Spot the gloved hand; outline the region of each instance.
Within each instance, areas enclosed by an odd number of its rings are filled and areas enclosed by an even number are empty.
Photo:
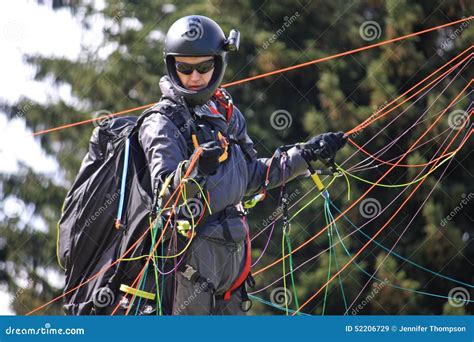
[[[219,165],[219,158],[223,152],[223,148],[219,144],[219,143],[215,141],[211,141],[200,145],[202,152],[199,157],[197,165],[197,172],[199,176],[206,176],[215,174]],[[196,152],[196,150],[191,157],[190,160],[192,160]]]
[[[315,136],[302,145],[302,156],[306,159],[310,161],[315,161],[319,157],[330,160],[334,159],[336,152],[340,149],[346,144],[347,140],[347,136],[342,132],[335,133],[331,132]]]

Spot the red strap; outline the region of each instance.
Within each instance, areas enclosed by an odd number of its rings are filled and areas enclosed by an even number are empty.
[[[221,115],[221,114],[216,107],[215,108],[213,104],[211,104],[207,107],[209,107],[212,113],[212,114]]]
[[[242,217],[242,220],[244,224],[244,226],[247,226],[246,231],[246,259],[244,269],[243,271],[232,285],[229,290],[226,291],[224,295],[224,300],[229,300],[231,296],[231,293],[242,285],[246,279],[250,271],[251,263],[251,243],[249,234],[249,230],[245,220]]]
[[[220,104],[226,111],[226,119],[229,123],[233,113],[233,105],[231,100],[227,98],[219,88],[215,91],[214,95],[217,100]]]

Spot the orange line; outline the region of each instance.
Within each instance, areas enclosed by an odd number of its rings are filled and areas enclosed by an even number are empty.
[[[455,153],[459,150],[455,150],[444,155],[442,155],[434,159],[429,162],[420,164],[399,164],[395,166],[399,167],[403,167],[407,168],[416,167],[421,167],[428,166],[440,160],[450,156],[454,153]],[[358,149],[363,152],[367,155],[375,160],[387,165],[394,165],[394,163],[382,160],[366,151],[352,140],[349,137],[348,141],[352,144]]]
[[[466,21],[471,20],[474,16],[470,16],[459,20],[441,25],[406,35],[378,43],[337,54],[314,60],[297,65],[288,67],[270,72],[247,78],[222,85],[222,87],[230,87],[239,84],[251,81],[256,79],[265,77],[310,65],[336,58],[359,52],[394,42],[409,38],[436,30],[441,28],[451,26]],[[32,133],[34,134],[31,135],[36,136],[84,124],[96,121],[105,118],[112,117],[148,108],[157,103],[152,103],[145,105],[125,110],[120,112],[114,113],[98,118],[91,119],[69,124],[56,127]]]
[[[335,218],[334,222],[337,221],[350,210],[358,203],[380,182],[391,172],[420,141],[439,121],[442,117],[452,105],[470,85],[473,81],[472,79],[468,84],[445,109],[442,115],[439,116],[415,142],[398,160],[391,168],[387,171],[361,196],[355,201],[346,209]],[[270,264],[252,273],[255,276],[277,264],[304,247],[328,229],[329,223],[315,235],[310,238],[303,243],[299,246],[283,257],[276,260]]]
[[[48,129],[42,131],[34,132],[31,136],[36,136],[68,128],[100,120],[109,118],[140,110],[148,108],[152,106],[157,103],[153,103],[141,106],[114,113],[113,113],[96,118],[86,120],[69,124],[56,127]]]
[[[223,87],[229,87],[234,85],[244,83],[256,79],[265,77],[321,62],[359,52],[383,45],[398,41],[446,27],[465,21],[471,20],[474,16],[473,16],[414,33],[378,43],[326,57],[301,64],[277,70],[272,72],[259,75],[223,85]],[[100,119],[113,117],[151,107],[157,103],[152,103],[145,105],[129,109],[104,116],[60,126],[32,133],[33,137],[40,135],[100,120]],[[121,257],[102,269],[93,276],[81,283],[76,287],[29,312],[27,315],[30,315],[65,296],[91,281],[117,263],[125,256],[141,241],[151,228],[151,225],[146,231]],[[361,200],[372,188],[372,186],[363,196],[343,213],[343,214]],[[301,248],[307,243],[318,236],[321,232],[297,248],[293,252]],[[169,203],[179,188],[177,188],[170,198],[168,202]],[[154,249],[153,254],[157,247],[163,235],[162,234]],[[375,183],[377,184],[385,175]],[[259,274],[264,269],[262,269],[258,271]],[[464,51],[468,51],[471,47]],[[272,267],[270,265],[265,268]],[[142,274],[145,269],[142,269]],[[342,215],[341,214],[336,220]]]
[[[247,82],[281,73],[321,62],[359,52],[405,39],[409,38],[436,30],[441,28],[450,26],[466,21],[471,20],[474,16],[470,16],[472,17],[462,19],[452,22],[427,29],[392,39],[374,44],[340,53],[300,64],[280,69],[270,72],[258,75],[240,80],[223,85],[223,87],[228,87]]]
[[[346,264],[325,283],[321,288],[300,306],[292,315],[296,315],[303,308],[320,293],[327,286],[349,266],[381,232],[385,229],[414,194],[424,182],[428,178],[424,178],[421,182],[419,182],[413,190],[404,201],[401,205],[390,218],[375,234]],[[462,130],[460,128],[451,141],[443,152],[443,154],[446,153],[447,149],[452,145]],[[460,148],[467,142],[466,138],[459,147]],[[437,166],[433,165],[431,168],[430,172]],[[468,138],[471,134],[472,130],[468,133]],[[468,121],[467,119],[462,126],[464,126]],[[471,116],[472,112],[471,110],[469,117]],[[473,82],[471,81],[469,84]]]
[[[442,77],[451,72],[469,58],[470,60],[474,54],[473,52],[462,60],[440,75],[432,81],[404,100],[396,106],[392,108],[384,114],[382,110],[377,117],[371,117],[366,120],[351,130],[345,133],[348,135],[354,133],[363,129],[377,120],[383,117],[415,96],[435,82]],[[413,89],[423,82],[428,79],[434,74],[448,65],[465,53],[474,47],[474,45],[470,45],[472,46],[462,52],[440,68],[435,71],[412,87],[403,94],[398,97],[387,105],[384,110],[393,103],[407,94]],[[351,139],[349,137],[348,141],[358,149],[374,159],[378,161],[387,165],[394,165],[393,163],[387,162],[376,157],[365,150]],[[438,160],[443,158],[453,153],[453,151],[444,156],[440,156],[439,158],[423,164],[400,164],[396,166],[400,167],[421,167],[430,165]]]
[[[105,266],[95,274],[72,289],[71,289],[59,296],[42,305],[27,313],[26,315],[30,315],[40,310],[58,300],[75,291],[81,287],[85,285],[106,271],[119,262],[123,258],[128,255],[137,244],[141,242],[144,237],[146,236],[151,228],[151,224],[146,231],[140,236],[134,244],[117,259],[109,265]],[[166,208],[173,198],[180,189],[181,188],[177,188],[172,194],[164,206]],[[194,167],[194,164],[190,164],[189,168]]]
[[[373,115],[346,133],[349,135],[354,133],[363,129],[369,125],[383,117],[406,102],[437,81],[441,78],[450,73],[460,65],[470,58],[474,55],[474,53],[472,53],[467,56],[462,60],[443,73],[423,87],[394,107],[389,110],[388,111],[388,107],[401,98],[405,96],[419,85],[423,83],[428,79],[454,61],[459,58],[468,51],[472,49],[474,45],[471,46],[459,54],[451,60],[441,67],[439,68],[429,75],[392,101],[379,112]]]
[[[148,233],[151,228],[151,224],[146,231],[138,238],[136,242],[117,259],[109,265],[105,266],[94,275],[82,282],[74,288],[69,290],[61,295],[54,298],[48,302],[30,311],[25,315],[30,315],[36,312],[53,303],[71,293],[77,290],[99,276],[99,275],[103,273],[119,262],[123,258],[129,254],[132,250]],[[174,193],[171,195],[169,200],[165,206],[171,201],[171,199],[176,193],[178,190],[177,188]]]
[[[182,189],[185,183],[181,181],[178,189],[180,190],[178,196],[175,201],[170,215],[164,227],[162,232],[155,245],[152,251],[148,257],[142,269],[133,282],[130,287],[133,288],[137,283],[144,275],[146,267],[150,261],[162,239],[170,223],[176,207],[182,194]],[[199,157],[202,152],[202,148],[198,147],[194,156],[190,163],[186,172],[183,178],[184,180],[189,176],[196,164]],[[130,311],[132,302],[136,295],[136,293],[134,293],[125,314],[127,315]],[[120,306],[119,302],[110,315],[114,315],[117,311]],[[126,298],[128,294],[125,294],[122,298]]]

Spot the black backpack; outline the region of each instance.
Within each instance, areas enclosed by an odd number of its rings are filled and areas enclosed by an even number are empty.
[[[185,123],[184,118],[177,110],[170,110],[172,104],[167,100],[162,99],[158,104],[146,111],[139,117],[125,117],[115,118],[95,129],[90,140],[89,148],[76,178],[66,197],[58,225],[58,236],[57,251],[59,264],[65,269],[66,276],[64,309],[67,315],[109,314],[121,301],[121,286],[132,283],[144,266],[146,258],[139,259],[133,262],[121,261],[116,262],[132,245],[136,244],[126,258],[134,258],[148,254],[151,244],[150,233],[138,243],[135,242],[146,232],[154,215],[155,197],[152,189],[149,170],[144,153],[138,140],[139,129],[145,118],[151,115],[168,115],[179,128]],[[139,301],[134,312],[141,314],[149,314],[155,311],[157,306],[149,305],[151,301]],[[156,284],[153,276],[149,276],[142,288],[155,291]],[[191,137],[185,137],[187,141],[191,141]]]

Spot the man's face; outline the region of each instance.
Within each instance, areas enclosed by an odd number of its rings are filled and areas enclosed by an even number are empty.
[[[193,70],[191,74],[187,75],[181,72],[177,68],[177,74],[182,84],[185,88],[189,90],[196,91],[203,89],[207,86],[213,74],[214,68],[202,74],[197,71],[198,70]],[[213,56],[202,56],[200,57],[175,57],[175,62],[180,63],[192,64],[196,64],[207,61],[213,60]]]

